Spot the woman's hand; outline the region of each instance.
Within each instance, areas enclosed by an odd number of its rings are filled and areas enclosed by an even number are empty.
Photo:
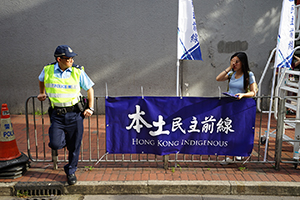
[[[254,97],[255,96],[255,92],[249,91],[251,92],[243,93],[239,93],[235,94],[235,95],[237,99],[240,99],[244,97]]]
[[[219,74],[216,78],[217,81],[223,81],[228,80],[228,75],[227,74],[231,71],[232,67],[231,65],[228,67]]]
[[[238,93],[234,95],[237,97],[235,98],[239,99],[243,98],[243,97],[245,93]]]

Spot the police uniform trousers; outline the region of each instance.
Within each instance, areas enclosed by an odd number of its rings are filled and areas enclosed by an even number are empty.
[[[61,149],[66,146],[69,152],[68,157],[69,163],[63,167],[67,175],[74,174],[77,169],[77,166],[79,157],[80,149],[83,133],[83,120],[84,118],[80,112],[76,112],[58,113],[54,110],[51,114],[51,125],[49,129],[49,139],[50,137],[49,147],[55,150]]]

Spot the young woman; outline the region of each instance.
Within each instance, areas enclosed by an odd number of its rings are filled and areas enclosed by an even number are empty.
[[[228,94],[229,93],[234,95],[239,99],[240,99],[244,97],[252,97],[256,95],[257,90],[257,86],[253,72],[251,72],[249,68],[248,59],[246,53],[242,52],[237,52],[231,56],[230,62],[230,66],[228,67],[219,74],[216,78],[217,81],[224,81],[229,80]]]
[[[234,54],[233,54],[230,59],[230,66],[220,73],[216,78],[217,81],[224,81],[228,80],[229,81],[228,88],[228,93],[235,95],[238,99],[240,99],[244,97],[252,97],[256,95],[257,90],[257,86],[253,72],[251,72],[249,68],[248,59],[246,53],[242,52],[238,52]],[[230,157],[225,157],[227,158],[220,163],[222,164],[227,164],[233,161],[233,156],[228,156]],[[240,160],[243,158],[240,156],[235,156],[236,160]]]

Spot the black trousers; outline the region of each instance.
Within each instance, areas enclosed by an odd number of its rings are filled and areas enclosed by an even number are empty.
[[[51,125],[49,129],[49,139],[50,137],[49,147],[55,150],[61,149],[66,146],[69,152],[68,156],[69,162],[64,168],[67,175],[74,174],[77,169],[77,166],[80,152],[80,148],[82,140],[83,132],[83,118],[80,112],[68,112],[63,114],[59,114],[54,111],[50,113],[51,119]]]

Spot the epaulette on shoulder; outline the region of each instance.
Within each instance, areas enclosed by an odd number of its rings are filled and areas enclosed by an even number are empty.
[[[81,70],[85,67],[79,65],[74,64],[71,66],[77,68]]]
[[[55,62],[51,62],[53,63],[49,63],[44,66],[46,66],[51,65],[57,63]]]

